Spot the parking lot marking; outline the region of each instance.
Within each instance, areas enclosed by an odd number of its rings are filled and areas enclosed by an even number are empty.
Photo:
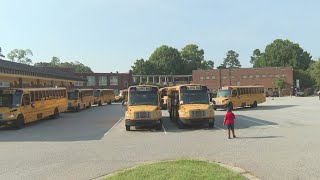
[[[121,117],[116,124],[115,124],[103,135],[105,136],[117,125],[121,122],[121,119],[122,121],[124,117]]]
[[[221,130],[225,131],[225,129],[221,128],[216,125],[214,126]]]
[[[256,121],[245,118],[241,117],[237,117],[237,118],[249,121],[253,122],[264,125],[269,126],[275,128],[280,128],[278,126],[272,125],[267,124]]]
[[[165,134],[167,134],[167,132],[163,124],[162,123],[162,127]]]

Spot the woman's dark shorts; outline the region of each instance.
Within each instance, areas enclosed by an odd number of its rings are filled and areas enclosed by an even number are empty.
[[[234,130],[234,124],[228,124],[227,126],[229,130]]]

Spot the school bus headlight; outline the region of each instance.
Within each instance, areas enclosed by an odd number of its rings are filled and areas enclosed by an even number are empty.
[[[131,118],[131,114],[128,112],[126,112],[125,115],[126,119],[130,119]]]
[[[17,117],[13,114],[12,114],[7,117],[9,118],[13,118]]]
[[[186,116],[186,112],[181,112],[180,111],[179,116],[183,117]]]

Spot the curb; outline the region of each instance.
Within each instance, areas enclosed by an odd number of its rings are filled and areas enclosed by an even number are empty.
[[[252,175],[250,171],[247,171],[241,168],[235,166],[227,165],[229,164],[224,164],[220,162],[212,162],[215,163],[223,167],[232,171],[240,174],[249,180],[262,180],[260,179],[259,178],[254,176],[255,175]]]
[[[212,161],[208,161],[206,162],[213,163],[214,163],[231,171],[238,173],[244,177],[249,180],[262,180],[257,177],[253,175],[252,174],[251,172],[243,169],[242,168],[230,165],[219,162]],[[166,160],[162,161],[154,161],[138,163],[138,164],[132,167],[127,168],[115,171],[107,174],[92,178],[92,180],[102,180],[108,177],[115,175],[116,173],[129,170],[134,169],[142,165],[146,165],[155,163],[164,162],[177,161],[175,160]],[[189,159],[192,160],[196,160],[205,161],[207,160],[195,159]],[[177,160],[179,160],[178,158]]]

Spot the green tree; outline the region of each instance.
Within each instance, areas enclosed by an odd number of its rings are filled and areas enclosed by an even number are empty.
[[[310,65],[310,69],[309,67],[308,71],[310,74],[310,75],[314,81],[316,86],[320,88],[320,59],[317,60],[319,61],[316,61]]]
[[[315,84],[314,83],[313,79],[308,71],[304,71],[300,69],[296,70],[294,70],[294,80],[295,80],[299,79],[300,85],[300,87],[304,89],[305,88],[311,87]]]
[[[34,66],[39,67],[54,67],[67,68],[71,68],[75,70],[75,72],[80,73],[91,73],[93,72],[90,67],[86,66],[80,62],[79,61],[71,62],[61,62],[59,58],[54,56],[53,55],[50,62],[39,62],[34,64]]]
[[[80,62],[78,61],[74,61],[76,62],[67,62],[61,63],[60,67],[65,68],[72,68],[76,71],[74,72],[81,73],[91,73],[93,72],[90,67],[86,66]]]
[[[259,49],[255,49],[253,52],[253,56],[252,54],[250,61],[251,64],[255,64],[256,61],[260,58],[262,54]]]
[[[278,88],[279,92],[279,97],[281,93],[281,91],[285,86],[285,82],[283,78],[279,77],[277,78],[276,78],[274,83],[276,84],[274,85]]]
[[[270,44],[266,46],[265,51],[260,57],[253,62],[253,67],[285,67],[290,66],[294,68],[294,69],[298,69],[307,70],[311,62],[312,57],[309,53],[305,51],[296,43],[294,43],[288,40],[276,39]]]
[[[0,46],[0,57],[6,57],[2,54],[2,50]]]
[[[131,66],[133,74],[141,75],[152,74],[156,74],[159,73],[154,70],[156,69],[151,62],[146,60],[146,61],[143,59],[140,59],[136,60],[136,61],[133,66]]]
[[[222,67],[231,68],[240,68],[241,66],[241,65],[238,59],[239,55],[239,54],[232,50],[229,50],[226,55],[226,59],[225,57],[222,65],[221,65]]]
[[[192,74],[192,70],[202,69],[204,70],[213,69],[214,65],[214,62],[210,60],[206,61],[204,58],[204,50],[199,48],[196,44],[189,44],[182,48],[182,49],[180,53],[184,63],[184,74]]]
[[[158,74],[162,75],[167,74],[183,74],[184,72],[184,64],[179,51],[175,48],[164,45],[162,45],[153,52],[149,58],[150,63],[154,65],[155,69],[153,70],[154,74]]]
[[[32,60],[28,57],[31,56],[33,56],[33,54],[31,50],[29,49],[15,49],[13,50],[9,53],[7,54],[7,58],[14,62],[16,62],[26,64],[32,64]]]

